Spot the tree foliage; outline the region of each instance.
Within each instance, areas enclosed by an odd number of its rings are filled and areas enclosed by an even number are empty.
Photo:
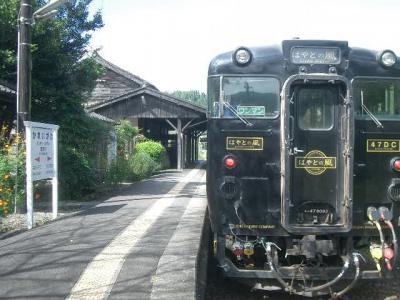
[[[70,0],[59,12],[55,18],[42,22],[38,22],[33,26],[32,37],[32,103],[32,121],[53,123],[60,125],[60,183],[66,193],[80,191],[85,192],[93,187],[92,175],[89,156],[94,144],[106,138],[107,131],[101,123],[88,117],[85,112],[82,104],[95,84],[95,80],[103,74],[104,69],[98,65],[87,50],[93,32],[103,26],[102,16],[99,12],[90,17],[88,7],[92,0]],[[17,20],[19,5],[19,0],[0,0],[0,78],[15,83],[16,77]],[[34,1],[34,11],[49,1],[41,0]]]
[[[22,139],[18,136],[12,141],[5,139],[4,136],[5,128],[1,128],[0,133],[0,143],[2,146],[0,149],[0,217],[4,216],[14,211],[15,205],[21,205],[25,199],[24,186],[25,162],[25,157],[24,153],[25,151]],[[18,152],[16,151],[17,147],[21,150]],[[17,172],[20,176],[16,176]]]
[[[0,78],[16,81],[16,61],[17,39],[17,12],[19,4],[19,1],[15,0],[2,0],[0,3]]]
[[[117,140],[118,150],[121,153],[129,154],[133,150],[133,146],[135,137],[139,134],[139,130],[138,128],[133,126],[131,122],[128,120],[121,120],[119,124],[115,127],[117,136]]]
[[[205,108],[207,105],[207,97],[205,93],[197,90],[192,90],[188,91],[175,91],[169,94],[173,96],[191,103]]]

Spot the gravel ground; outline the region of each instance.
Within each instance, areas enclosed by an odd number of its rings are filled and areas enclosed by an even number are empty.
[[[26,214],[20,214],[11,214],[4,218],[0,218],[0,233],[24,230],[27,229],[26,222]],[[35,226],[39,226],[52,221],[52,213],[48,212],[35,212],[34,215]],[[68,213],[59,213],[59,217],[66,215]]]
[[[59,202],[59,210],[57,219],[78,213],[100,203],[109,197],[113,196],[130,187],[133,183],[132,182],[120,184],[119,186],[109,187],[104,187],[93,193],[86,196],[80,201],[66,201]],[[3,239],[19,231],[27,230],[26,221],[26,214],[20,214],[11,214],[4,218],[0,218],[0,239]],[[50,201],[45,200],[34,204],[35,208],[34,217],[35,226],[39,226],[53,221],[52,216],[52,210]]]
[[[0,218],[0,239],[3,239],[21,231],[27,230],[26,218],[26,214],[17,213],[15,214],[11,214],[4,218]],[[67,202],[59,203],[59,208],[58,217],[56,220],[75,214],[91,207],[99,203],[99,201],[91,201],[77,202]],[[52,218],[51,206],[48,204],[40,204],[36,209],[34,213],[34,218],[35,226],[38,226],[54,221]]]

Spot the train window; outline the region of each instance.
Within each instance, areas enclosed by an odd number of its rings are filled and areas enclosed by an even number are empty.
[[[222,83],[223,101],[225,102],[223,106],[224,108],[223,117],[238,117],[234,115],[242,116],[248,118],[276,118],[279,114],[279,82],[276,78],[256,77],[223,77]]]
[[[219,109],[220,105],[219,104],[220,84],[220,77],[210,77],[208,80],[208,116],[211,117],[219,117],[220,113],[219,114]]]
[[[361,119],[369,119],[368,113],[361,107],[361,93],[362,91],[364,105],[374,116],[380,120],[390,120],[395,119],[400,120],[400,80],[390,79],[360,79],[362,78],[354,80],[353,85],[353,97],[355,100],[356,105],[355,106],[356,118]]]
[[[333,101],[334,97],[332,89],[320,88],[299,88],[297,99],[298,103],[298,115],[298,125],[300,129],[305,130],[329,130],[333,127],[334,117],[334,105]]]

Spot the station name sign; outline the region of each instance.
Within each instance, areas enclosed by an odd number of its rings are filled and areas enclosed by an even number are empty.
[[[26,133],[26,184],[27,218],[27,228],[30,229],[34,226],[33,201],[33,182],[39,180],[52,178],[52,201],[53,219],[57,218],[58,212],[58,156],[58,132],[59,126],[57,125],[36,122],[24,121]]]
[[[290,53],[290,59],[292,63],[297,64],[316,64],[333,65],[340,64],[340,49],[336,47],[292,47]]]
[[[31,173],[33,181],[44,179],[55,177],[55,158],[54,147],[56,132],[58,130],[58,126],[50,124],[31,122],[25,122],[28,129],[27,132],[27,146],[29,143],[30,147],[29,151],[30,157],[26,159],[30,161],[29,170]]]

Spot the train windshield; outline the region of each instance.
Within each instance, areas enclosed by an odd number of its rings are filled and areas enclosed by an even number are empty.
[[[390,79],[363,79],[359,78],[354,80],[353,85],[353,95],[356,104],[355,109],[357,119],[369,119],[371,115],[379,120],[400,120],[400,80]],[[364,107],[361,105],[363,101]]]
[[[224,77],[222,80],[222,87],[224,107],[223,116],[226,117],[234,117],[238,115],[248,118],[276,118],[279,114],[279,84],[278,80],[273,78],[251,77]]]
[[[230,76],[224,76],[221,81],[223,87],[219,90],[219,85],[216,78],[209,79],[210,87],[215,87],[209,91],[210,108],[212,116],[220,116],[226,118],[276,118],[279,114],[279,89],[280,85],[278,80],[274,78],[258,77]],[[217,87],[219,92],[221,92],[220,97],[217,97]]]

